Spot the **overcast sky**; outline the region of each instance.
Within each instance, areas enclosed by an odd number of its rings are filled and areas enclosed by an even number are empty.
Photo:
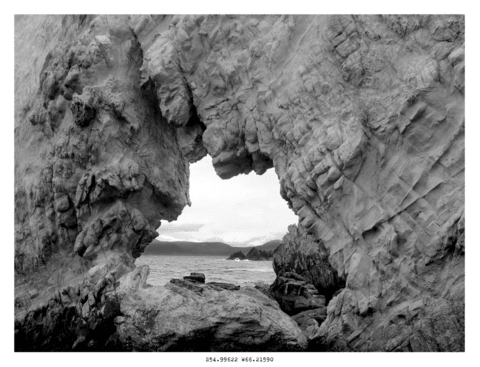
[[[227,180],[220,179],[215,173],[211,159],[208,155],[199,162],[190,165],[190,195],[192,207],[185,207],[177,221],[173,222],[162,221],[161,227],[157,230],[160,235],[157,239],[161,241],[219,241],[234,246],[260,245],[272,239],[281,239],[286,232],[288,225],[297,223],[297,218],[281,196],[279,182],[274,169],[270,169],[264,174],[260,176],[252,172],[247,175],[239,175]]]

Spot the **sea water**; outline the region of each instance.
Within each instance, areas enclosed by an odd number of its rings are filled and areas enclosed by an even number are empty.
[[[150,272],[147,283],[155,286],[164,285],[174,278],[181,279],[193,272],[203,273],[206,277],[206,282],[221,282],[232,283],[241,286],[252,286],[259,282],[263,282],[268,285],[272,284],[275,279],[275,275],[272,265],[272,261],[244,261],[226,260],[225,257],[213,256],[209,257],[205,256],[176,256],[154,255],[143,255],[135,261],[136,266],[145,265],[149,265]]]

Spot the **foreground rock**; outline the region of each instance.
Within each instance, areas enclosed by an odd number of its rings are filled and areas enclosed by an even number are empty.
[[[233,291],[239,290],[241,287],[231,283],[217,282],[209,282],[206,284],[212,287],[215,287],[228,290]]]
[[[270,293],[278,302],[283,311],[290,315],[295,315],[303,311],[308,310],[322,308],[326,308],[326,301],[325,296],[319,294],[315,287],[307,282],[302,278],[300,276],[293,273],[286,273],[285,276],[277,277],[275,281],[270,288]]]
[[[276,303],[255,289],[248,287],[233,291],[220,288],[216,285],[204,284],[184,281],[170,283],[164,287],[141,288],[129,293],[122,299],[121,308],[122,316],[115,318],[120,341],[126,350],[143,351],[296,351],[305,350],[307,346],[306,338],[295,322],[282,312]]]
[[[292,318],[299,326],[307,337],[311,350],[314,343],[311,342],[316,336],[319,332],[319,326],[325,321],[327,310],[325,306],[320,308],[307,310],[299,313],[292,317]]]
[[[336,270],[328,262],[328,252],[323,243],[310,234],[300,225],[292,225],[283,239],[283,244],[274,252],[273,265],[277,278],[269,289],[269,293],[279,304],[283,311],[292,316],[304,332],[310,342],[318,335],[320,326],[326,318],[327,310],[327,304],[333,295],[337,294],[344,285],[344,281],[338,277]],[[316,349],[318,343],[310,344],[311,349]]]
[[[269,285],[264,282],[259,281],[261,282],[255,282],[254,288],[258,290],[268,297],[276,301],[276,300],[273,296],[270,291],[270,285]]]
[[[308,233],[302,225],[291,225],[288,229],[288,233],[284,236],[282,245],[275,251],[273,259],[273,267],[277,277],[292,278],[314,286],[314,288],[328,300],[330,300],[333,294],[339,289],[344,287],[344,280],[339,277],[337,272],[331,265],[328,260],[329,254],[322,241],[317,239],[312,235]],[[274,288],[282,287],[278,293],[279,295],[283,293],[283,284],[286,280],[280,280]]]

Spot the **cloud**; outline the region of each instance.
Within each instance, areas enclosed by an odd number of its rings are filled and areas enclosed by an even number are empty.
[[[189,232],[198,232],[201,228],[205,226],[205,224],[193,223],[187,223],[175,222],[171,223],[167,222],[163,222],[159,229],[162,233],[168,233]]]
[[[160,241],[174,242],[179,241],[200,242],[201,242],[205,241],[197,236],[192,235],[188,232],[180,232],[175,234],[170,235],[164,234],[160,234],[156,239]]]
[[[182,239],[173,236],[163,235],[159,235],[156,239],[160,241],[166,241],[170,242],[175,241],[179,241]]]
[[[231,240],[229,244],[236,247],[240,247],[259,246],[264,244],[269,241],[274,240],[280,239],[281,240],[285,234],[285,232],[284,232],[280,234],[276,233],[272,233],[262,236],[258,236],[250,238],[247,240],[238,242],[232,241]]]
[[[189,207],[185,207],[177,221],[172,223],[164,222],[158,230],[160,235],[158,239],[168,236],[185,241],[220,241],[235,246],[248,246],[254,244],[261,244],[273,239],[281,239],[288,230],[288,225],[299,222],[297,218],[286,202],[280,195],[280,187],[278,179],[273,168],[260,176],[253,173],[246,175],[240,175],[227,180],[223,180],[216,176],[212,164],[211,158],[207,156],[199,162],[190,165],[190,197],[193,204]]]
[[[221,237],[208,237],[210,238],[206,238],[204,242],[225,242],[223,238]]]

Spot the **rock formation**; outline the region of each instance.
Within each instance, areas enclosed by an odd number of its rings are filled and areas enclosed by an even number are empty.
[[[247,253],[246,258],[246,259],[256,261],[267,261],[272,260],[273,252],[274,251],[270,251],[260,250],[255,247],[254,247]]]
[[[328,260],[329,254],[322,241],[317,239],[314,235],[309,234],[301,225],[298,226],[292,225],[288,228],[289,232],[285,236],[283,240],[283,244],[275,251],[273,261],[273,267],[278,279],[282,277],[286,278],[290,278],[313,285],[316,290],[330,300],[335,292],[339,289],[345,287],[345,281],[339,277],[337,272],[330,264]]]
[[[192,282],[205,283],[205,274],[201,273],[194,273],[196,272],[192,273],[188,276],[184,276],[183,279]]]
[[[241,251],[237,251],[227,258],[227,260],[233,260],[238,259],[242,260],[261,261],[267,261],[272,260],[273,255],[273,251],[260,250],[255,247],[253,247],[246,255]]]
[[[447,15],[375,16],[253,15],[113,16],[16,16],[15,21],[15,328],[16,350],[114,349],[126,344],[148,349],[152,346],[134,333],[131,309],[136,302],[150,312],[153,306],[145,300],[161,299],[174,290],[129,287],[135,260],[155,236],[162,220],[174,221],[189,203],[188,165],[209,154],[218,175],[224,179],[253,171],[260,175],[273,166],[279,178],[282,196],[299,218],[298,248],[306,254],[289,253],[277,260],[312,281],[337,276],[346,287],[328,302],[326,320],[316,329],[309,332],[312,350],[357,351],[459,351],[464,349],[464,100],[465,46],[464,17]],[[327,271],[311,272],[303,267],[312,259],[319,259]],[[170,317],[157,308],[159,320]],[[125,317],[125,323],[112,323],[120,317]],[[312,246],[322,247],[316,256]]]
[[[227,260],[236,260],[234,259],[244,260],[246,258],[245,254],[241,251],[237,251],[228,257]]]
[[[311,342],[311,341],[319,331],[319,325],[321,325],[326,318],[326,307],[318,307],[320,308],[311,309],[303,311],[291,317],[299,326],[306,336],[308,341]]]
[[[217,282],[208,282],[207,285],[214,288],[219,288],[231,291],[235,291],[240,289],[241,287],[231,283]]]
[[[271,300],[255,289],[249,287],[231,290],[209,284],[193,283],[189,281],[172,282],[164,287],[142,288],[129,292],[122,298],[121,309],[122,315],[115,319],[120,341],[126,350],[143,351],[297,351],[306,349],[307,340],[295,322],[282,312],[275,301]]]
[[[324,308],[326,304],[326,299],[324,295],[319,294],[315,287],[313,285],[309,284],[302,278],[295,274],[287,273],[283,276],[277,277],[275,281],[270,288],[270,293],[278,302],[283,311],[290,315],[295,315],[301,312],[308,310],[320,308]]]

